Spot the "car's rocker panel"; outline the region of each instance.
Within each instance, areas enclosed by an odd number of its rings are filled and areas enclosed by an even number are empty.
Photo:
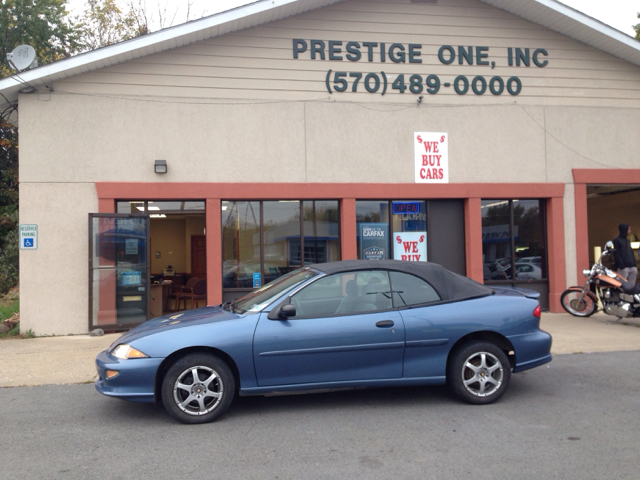
[[[438,377],[406,378],[337,382],[312,383],[281,385],[277,385],[265,387],[244,388],[240,390],[240,394],[244,396],[299,392],[315,393],[338,390],[372,388],[382,388],[389,387],[441,385],[446,384],[446,376]]]

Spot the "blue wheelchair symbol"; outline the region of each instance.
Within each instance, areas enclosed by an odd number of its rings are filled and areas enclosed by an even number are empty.
[[[32,238],[25,238],[23,239],[24,241],[23,245],[26,249],[26,247],[33,247],[34,245],[34,239]]]

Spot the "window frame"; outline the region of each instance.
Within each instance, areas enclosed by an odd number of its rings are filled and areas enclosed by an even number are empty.
[[[542,284],[549,284],[548,253],[547,222],[547,208],[546,199],[542,198],[483,198],[481,201],[489,200],[494,201],[504,201],[508,202],[509,208],[509,220],[510,236],[509,240],[510,244],[510,258],[512,273],[512,278],[506,279],[483,280],[483,285],[493,285],[502,286],[506,285],[516,287],[519,285],[535,283]],[[534,200],[538,202],[539,208],[539,213],[542,225],[542,232],[544,259],[541,258],[541,271],[547,275],[539,279],[515,279],[516,265],[516,249],[514,232],[515,228],[514,202],[522,200],[527,201]]]

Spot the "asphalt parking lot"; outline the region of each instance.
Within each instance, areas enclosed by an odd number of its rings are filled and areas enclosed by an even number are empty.
[[[404,388],[348,391],[307,395],[237,398],[225,416],[216,423],[201,425],[182,425],[171,419],[160,405],[131,403],[103,397],[90,384],[0,388],[0,426],[0,479],[34,479],[139,478],[170,479],[203,476],[224,479],[490,479],[636,479],[640,433],[640,369],[640,351],[558,355],[547,365],[514,375],[507,394],[496,404],[476,407],[458,402],[442,387]]]

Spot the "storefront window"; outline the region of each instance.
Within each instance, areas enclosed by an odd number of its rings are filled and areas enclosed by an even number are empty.
[[[261,286],[295,269],[305,265],[340,260],[339,215],[339,201],[319,201],[306,201],[222,202],[223,258],[223,289],[249,289]]]
[[[303,260],[305,265],[335,261],[340,260],[339,223],[339,206],[337,201],[304,201],[302,207],[304,239],[303,245],[298,241],[293,240],[290,244],[292,261],[300,263],[301,250],[304,250]]]
[[[425,201],[399,200],[395,201],[356,201],[357,238],[358,258],[374,260],[383,259],[396,259],[410,261],[427,261],[427,218]]]
[[[389,201],[356,201],[356,213],[357,241],[358,259],[366,259],[379,260],[392,258],[389,248]]]
[[[261,223],[260,208],[260,202],[232,201],[234,202],[222,202],[223,267],[223,288],[253,288],[254,281],[253,274],[261,272],[260,244],[260,227]]]
[[[264,201],[263,206],[263,238],[264,260],[264,283],[267,283],[301,266],[299,247],[297,256],[291,256],[291,241],[300,242],[301,231],[300,212],[300,201]]]
[[[184,212],[205,211],[205,201],[148,201],[148,209],[151,214],[155,211],[180,212]]]
[[[482,200],[482,225],[483,247],[484,277],[485,282],[507,281],[513,283],[520,281],[543,280],[547,278],[547,269],[545,239],[544,201],[538,200],[519,200]]]
[[[162,212],[166,213],[201,212],[205,211],[205,201],[166,201],[120,200],[116,202],[116,213],[141,214],[148,212],[151,216],[158,215]]]
[[[131,201],[116,201],[116,213],[133,214],[143,214],[145,211],[145,201],[141,200],[135,200]]]
[[[427,226],[426,201],[391,201],[392,222],[393,232],[392,231],[393,258],[398,260],[413,261],[427,261]]]

